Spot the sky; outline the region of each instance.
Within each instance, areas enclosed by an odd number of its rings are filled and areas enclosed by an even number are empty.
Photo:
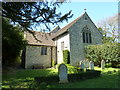
[[[78,17],[80,16],[85,12],[84,9],[86,9],[86,11],[94,23],[97,24],[97,22],[98,22],[105,19],[118,13],[118,2],[114,1],[116,2],[67,2],[62,5],[58,10],[58,12],[62,12],[64,14],[70,11],[71,10],[72,10],[72,14],[74,14],[74,16],[68,20],[68,23],[66,22],[65,22],[61,24],[60,23],[60,27],[63,27]]]
[[[70,11],[71,10],[72,10],[72,14],[74,14],[74,16],[68,20],[68,23],[65,21],[62,23],[58,25],[62,28],[69,23],[75,19],[80,16],[85,12],[84,9],[86,9],[86,13],[87,12],[89,16],[96,25],[97,25],[97,23],[109,17],[113,16],[118,13],[118,5],[118,1],[120,1],[120,0],[71,0],[67,0],[67,2],[60,6],[61,7],[56,10],[59,12],[60,12],[64,14]],[[22,1],[29,2],[27,1],[31,2],[35,0],[22,0]],[[20,2],[21,0],[11,0],[13,1]],[[37,27],[38,32],[39,31],[39,27]],[[6,1],[12,1],[10,0],[3,0]],[[43,0],[39,0],[37,1],[41,1]],[[53,0],[49,0],[47,1],[51,1]],[[120,11],[120,10],[119,8],[119,13]],[[61,0],[57,0],[59,1]],[[119,7],[120,8],[120,5]]]

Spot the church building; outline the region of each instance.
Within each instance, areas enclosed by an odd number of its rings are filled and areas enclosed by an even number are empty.
[[[63,28],[57,27],[49,33],[45,33],[41,32],[33,31],[34,32],[36,36],[40,41],[38,41],[28,32],[25,33],[25,37],[27,41],[28,39],[28,44],[29,44],[26,48],[23,53],[23,62],[24,68],[35,68],[35,66],[40,66],[38,67],[44,68],[51,67],[52,65],[52,61],[54,61],[56,65],[57,64],[63,63],[63,50],[69,50],[70,54],[70,64],[76,66],[81,60],[85,60],[85,46],[87,45],[91,45],[102,44],[102,35],[86,12],[79,17],[74,20],[64,27]]]

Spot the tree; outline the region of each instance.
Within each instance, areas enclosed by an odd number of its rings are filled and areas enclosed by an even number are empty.
[[[103,32],[103,29],[102,28],[98,28],[98,29],[102,34],[103,35],[102,39],[102,43],[111,43],[115,42],[114,39],[114,37],[107,36],[107,32]]]
[[[20,55],[20,51],[24,48],[27,43],[23,38],[23,34],[22,34],[20,30],[19,32],[19,27],[12,27],[14,26],[10,24],[8,19],[6,19],[2,18],[2,31],[3,29],[2,36],[2,62],[4,67],[4,65],[7,66],[12,64],[13,65],[16,60],[16,58]]]
[[[73,13],[71,16],[71,11],[70,11],[67,13],[63,15],[59,12],[58,14],[57,11],[56,11],[65,0],[63,0],[60,2],[56,2],[57,1],[59,0],[55,0],[55,2],[47,2],[48,1],[38,2],[4,2],[3,0],[2,5],[2,16],[8,18],[13,22],[16,24],[18,24],[22,26],[23,28],[24,26],[24,30],[28,30],[30,32],[29,30],[34,28],[33,27],[39,26],[41,29],[42,31],[44,27],[44,31],[49,30],[50,30],[50,26],[52,25],[54,26],[61,22],[65,21],[63,20],[69,21],[67,20],[73,16]]]
[[[8,2],[2,1],[2,8],[1,6],[2,13],[2,17],[4,18],[2,22],[3,23],[2,26],[3,34],[2,38],[3,42],[3,64],[9,64],[10,62],[14,63],[13,62],[18,55],[20,54],[20,50],[22,50],[26,43],[25,42],[23,39],[23,36],[22,36],[20,31],[24,31],[26,30],[30,32],[35,38],[36,39],[38,40],[34,34],[31,30],[33,30],[33,27],[35,27],[39,26],[41,28],[41,32],[44,28],[44,31],[50,31],[50,26],[52,25],[54,26],[61,22],[66,21],[74,15],[72,14],[71,16],[71,11],[63,15],[59,12],[58,14],[57,12],[57,8],[61,7],[59,6],[66,0],[62,0],[62,2],[46,2],[48,1],[40,2]],[[18,25],[18,26],[23,28],[18,30],[18,27],[15,27],[13,25]],[[9,23],[8,21],[5,21],[9,19]],[[14,24],[12,25],[10,24]]]
[[[106,18],[106,19],[99,22],[98,23],[99,30],[102,32],[103,36],[103,43],[113,42],[111,43],[113,43],[117,41],[118,39],[118,15],[117,14],[111,17]]]

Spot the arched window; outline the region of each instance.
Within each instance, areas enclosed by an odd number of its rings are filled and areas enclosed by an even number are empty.
[[[86,26],[85,26],[82,31],[83,39],[83,43],[92,43],[91,33],[89,28]]]

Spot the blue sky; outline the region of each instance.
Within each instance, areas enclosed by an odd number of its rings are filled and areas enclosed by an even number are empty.
[[[67,2],[69,3],[64,3],[59,9],[58,11],[62,12],[64,14],[69,11],[72,10],[72,13],[75,15],[70,19],[68,20],[68,24],[69,23],[84,13],[84,9],[86,8],[86,11],[92,20],[95,24],[100,21],[107,18],[108,17],[112,16],[118,13],[118,2],[70,2],[72,3]],[[65,22],[62,24],[60,24],[61,27],[65,26],[67,23]]]

